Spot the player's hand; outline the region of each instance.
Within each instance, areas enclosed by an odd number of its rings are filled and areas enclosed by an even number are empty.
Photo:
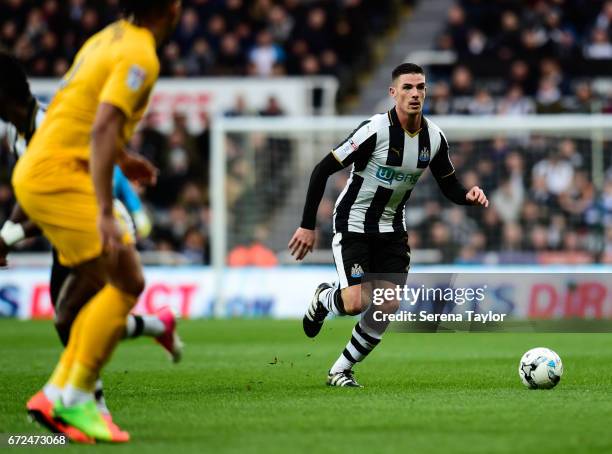
[[[108,254],[111,258],[115,256],[117,252],[122,245],[122,234],[118,223],[113,214],[101,214],[98,215],[97,223],[98,231],[99,231],[102,244],[103,252]]]
[[[131,153],[122,152],[118,160],[118,165],[129,180],[138,182],[148,186],[152,186],[156,184],[159,171],[152,163],[145,158],[139,155]]]
[[[9,252],[9,248],[8,247],[2,238],[0,238],[0,268],[6,267],[8,263],[7,262],[7,256]]]
[[[291,251],[291,255],[298,261],[302,260],[306,256],[308,252],[312,252],[314,246],[315,238],[315,231],[299,227],[296,231],[290,241],[288,245],[289,250]]]
[[[475,186],[470,189],[466,195],[466,200],[470,202],[473,205],[478,205],[488,207],[489,203],[484,191],[477,186]]]

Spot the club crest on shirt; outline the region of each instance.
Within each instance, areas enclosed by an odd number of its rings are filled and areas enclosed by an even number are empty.
[[[146,73],[144,69],[136,65],[132,65],[128,71],[127,82],[126,80],[127,85],[131,90],[136,91],[140,89],[146,77]]]
[[[351,277],[355,278],[359,278],[363,276],[364,274],[364,272],[362,268],[359,264],[354,264],[351,269]]]
[[[431,160],[430,159],[430,151],[428,147],[425,147],[421,149],[419,153],[419,161],[423,161],[423,162]]]

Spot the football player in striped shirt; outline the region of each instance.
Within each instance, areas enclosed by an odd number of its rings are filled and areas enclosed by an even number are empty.
[[[344,189],[336,201],[333,217],[334,233],[332,248],[339,280],[334,284],[323,283],[318,286],[303,319],[303,327],[307,336],[314,337],[318,334],[326,317],[330,312],[338,316],[363,314],[369,305],[366,297],[362,299],[362,282],[366,273],[385,274],[394,285],[405,283],[410,261],[410,253],[405,222],[405,206],[416,183],[426,168],[430,169],[444,195],[455,204],[488,206],[488,201],[483,191],[477,186],[467,190],[459,182],[449,156],[448,142],[440,128],[422,114],[426,91],[426,78],[422,68],[412,63],[403,63],[393,70],[389,92],[395,101],[395,106],[387,112],[373,116],[366,120],[316,166],[311,175],[301,224],[289,242],[289,249],[296,260],[301,260],[313,249],[317,209],[324,193],[326,182],[330,175],[348,166],[352,166],[350,176]],[[371,323],[363,316],[353,329],[350,340],[328,373],[327,385],[343,387],[360,387],[353,374],[353,366],[364,359],[379,343],[388,323]],[[389,301],[386,311],[395,311],[400,301]]]

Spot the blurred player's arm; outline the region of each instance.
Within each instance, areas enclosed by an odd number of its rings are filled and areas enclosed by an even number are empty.
[[[116,162],[124,174],[129,180],[138,182],[150,186],[155,185],[157,181],[158,169],[149,161],[145,158],[137,154],[128,152],[126,149],[122,148],[119,152]]]
[[[92,132],[91,172],[99,209],[97,224],[101,235],[102,244],[105,250],[111,251],[119,247],[121,243],[121,235],[113,214],[113,194],[112,185],[114,164],[118,160],[122,149],[121,134],[125,125],[126,117],[122,110],[109,103],[101,103],[98,108]]]
[[[29,219],[17,202],[14,207],[8,220],[5,222],[0,230],[0,267],[5,267],[7,263],[6,257],[8,253],[14,245],[27,238],[38,236],[41,234],[40,229]]]
[[[308,252],[313,250],[315,238],[316,217],[319,205],[324,194],[326,184],[329,176],[355,162],[356,159],[367,160],[373,151],[376,143],[376,133],[370,121],[365,121],[344,141],[315,166],[311,175],[306,197],[301,224],[292,237],[288,245],[289,250],[296,260],[302,260]]]
[[[128,178],[147,183],[155,182],[156,170],[144,157],[128,153],[124,148],[125,142],[124,132],[127,121],[133,119],[140,106],[146,105],[147,100],[159,73],[159,63],[154,52],[127,53],[117,61],[113,70],[107,79],[99,97],[100,101],[92,131],[91,172],[99,207],[98,224],[103,247],[106,251],[111,252],[121,245],[120,233],[113,216],[113,201],[112,182],[114,164],[118,164]]]
[[[480,205],[488,207],[488,200],[483,190],[476,186],[468,190],[461,184],[456,175],[454,167],[450,159],[448,144],[445,137],[441,133],[441,142],[439,151],[430,162],[430,169],[440,189],[444,196],[455,204],[464,205]]]

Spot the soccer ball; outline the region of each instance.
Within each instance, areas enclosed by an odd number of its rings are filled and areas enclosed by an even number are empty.
[[[549,389],[555,387],[560,380],[563,373],[563,366],[560,357],[553,351],[547,348],[540,347],[529,350],[522,357],[518,369],[519,375],[523,384],[530,389]]]

